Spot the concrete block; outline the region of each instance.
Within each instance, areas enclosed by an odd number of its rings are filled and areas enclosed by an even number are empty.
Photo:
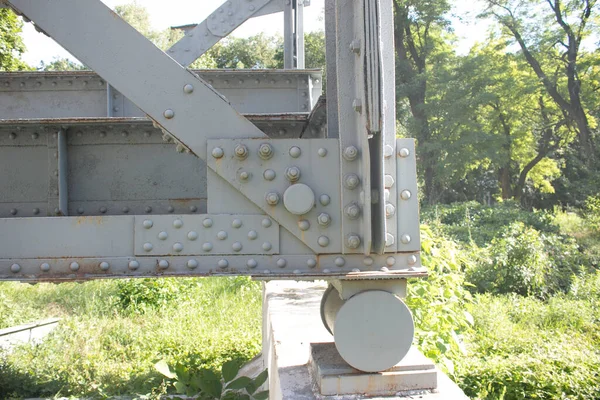
[[[312,375],[322,395],[363,394],[369,396],[391,396],[403,391],[422,390],[433,390],[437,388],[437,371],[434,364],[420,353],[416,348],[412,347],[407,356],[396,366],[384,372],[374,373],[366,373],[352,368],[342,359],[333,342],[327,343],[311,343],[311,357],[309,363]]]
[[[269,377],[268,388],[270,392],[270,400],[319,400],[323,399],[340,400],[415,398],[422,400],[468,400],[460,388],[443,373],[436,368],[432,368],[432,363],[419,353],[411,352],[408,359],[402,361],[394,369],[393,373],[404,373],[404,381],[418,381],[425,386],[430,385],[433,374],[437,377],[437,389],[400,390],[392,395],[384,397],[379,394],[369,397],[362,394],[344,394],[330,387],[329,392],[337,395],[324,395],[320,393],[310,368],[311,344],[318,348],[318,343],[324,343],[332,352],[333,338],[323,326],[320,317],[320,303],[322,295],[327,286],[326,282],[310,282],[270,281],[263,286],[263,368],[269,368]],[[328,373],[344,373],[356,371],[348,366],[343,366],[339,360],[322,369]],[[361,385],[365,387],[365,380],[370,379],[363,377]],[[334,382],[332,377],[326,384]],[[387,370],[382,375],[390,374]]]

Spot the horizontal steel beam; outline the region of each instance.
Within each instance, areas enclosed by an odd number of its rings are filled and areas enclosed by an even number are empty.
[[[207,173],[205,163],[196,157],[175,152],[180,149],[146,118],[71,118],[56,119],[0,120],[0,218],[36,217],[60,215],[148,215],[173,213],[194,214],[207,212]],[[274,138],[298,138],[307,124],[308,113],[246,115],[260,129]],[[66,132],[66,147],[59,152],[58,137],[61,130]],[[60,194],[68,193],[67,208],[61,212],[59,201]],[[68,161],[61,174],[59,155]],[[62,177],[67,184],[67,191],[58,187]],[[237,204],[224,212],[240,210]]]
[[[60,258],[18,259],[0,259],[0,281],[49,282],[80,281],[93,279],[114,278],[165,277],[237,275],[248,275],[261,279],[290,279],[294,280],[315,279],[401,279],[426,277],[428,272],[420,266],[419,254],[400,254],[387,256],[333,255],[324,255],[317,257],[313,255],[281,255],[266,256],[262,255],[244,256],[211,256],[199,255],[195,256],[145,257]]]
[[[142,111],[118,91],[112,89],[108,95],[105,81],[95,73],[90,71],[62,72],[26,72],[0,73],[0,107],[3,111],[0,117],[4,119],[25,118],[122,117],[141,117],[146,115]],[[310,112],[322,93],[321,71],[314,70],[197,70],[196,73],[229,101],[232,107],[243,114]],[[110,106],[107,114],[107,103],[110,99]]]

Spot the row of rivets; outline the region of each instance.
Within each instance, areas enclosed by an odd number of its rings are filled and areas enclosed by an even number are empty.
[[[191,259],[186,262],[186,266],[191,269],[198,268],[199,262],[195,259]],[[335,257],[334,264],[339,267],[343,267],[347,261],[342,257]],[[386,260],[386,266],[391,267],[397,263],[397,257],[389,256]],[[138,269],[140,265],[137,260],[131,260],[128,264],[129,269],[134,270]],[[284,258],[279,258],[275,264],[280,268],[285,268],[287,265],[287,260]],[[167,260],[159,260],[157,264],[160,269],[167,269],[170,265]],[[414,266],[418,260],[416,255],[409,255],[407,260],[409,265]],[[220,259],[217,264],[221,269],[228,268],[229,262],[225,259]],[[253,269],[258,266],[258,262],[251,258],[246,263],[248,268]],[[15,263],[11,265],[10,269],[12,273],[17,273],[21,271],[21,266]],[[370,268],[374,263],[373,257],[365,257],[363,263]],[[72,262],[68,267],[74,272],[80,270],[80,265],[76,262]],[[306,265],[310,268],[315,268],[317,264],[316,260],[311,258],[307,260]],[[98,267],[106,272],[110,267],[109,262],[100,262]],[[44,272],[48,272],[51,268],[48,263],[42,263],[39,268]],[[382,267],[381,269],[384,273],[389,271],[387,267]],[[330,270],[324,268],[323,273],[330,273]],[[361,272],[356,267],[352,272]]]
[[[240,229],[243,225],[243,221],[237,218],[232,221],[231,226],[236,229]],[[142,226],[146,229],[151,229],[154,225],[153,221],[147,219],[142,222]],[[202,223],[205,228],[209,228],[213,226],[213,220],[210,218],[205,218]],[[173,222],[173,227],[177,229],[181,228],[184,224],[181,219],[175,219]],[[272,225],[271,219],[266,218],[261,221],[262,226],[266,228]]]
[[[44,82],[38,80],[34,82],[35,86],[35,87],[39,87],[43,86]],[[18,83],[20,87],[26,87],[27,85],[26,81],[22,81]],[[5,87],[10,87],[11,83],[10,81],[5,81],[4,84]],[[58,81],[52,81],[51,84],[54,87],[58,85]],[[69,86],[73,86],[73,81],[68,80],[67,83]],[[90,83],[87,80],[82,82],[83,85],[86,86]],[[104,81],[100,80],[98,84],[100,86],[104,86]],[[77,77],[74,78],[77,79]]]
[[[274,153],[273,147],[269,143],[264,143],[259,146],[258,153],[259,157],[265,160],[270,159]],[[245,160],[249,154],[249,150],[247,146],[239,143],[234,149],[234,156],[240,160]],[[221,159],[225,154],[223,148],[219,147],[212,148],[211,155],[216,159]],[[289,150],[289,155],[293,158],[300,158],[302,152],[299,146],[292,146]],[[359,151],[353,146],[346,149],[348,159],[355,159]],[[317,154],[321,157],[327,156],[328,152],[326,148],[318,148]],[[281,132],[280,133],[285,135],[285,131]],[[267,180],[272,180],[273,178]]]
[[[101,214],[105,214],[108,212],[108,208],[102,205],[98,210]],[[189,211],[193,213],[197,212],[198,210],[197,206],[189,206]],[[176,209],[172,206],[167,206],[167,213],[173,213]],[[76,211],[80,215],[85,213],[84,207],[79,207]],[[122,212],[126,214],[130,212],[130,208],[126,206],[121,209]],[[151,206],[148,206],[143,210],[147,213],[152,213],[153,209]],[[38,214],[40,209],[34,209],[34,214]]]
[[[413,196],[409,190],[402,190],[400,194],[400,198],[405,201],[410,199]],[[409,157],[411,151],[407,148],[402,148],[398,151],[398,155],[403,158]],[[403,244],[409,244],[411,241],[411,237],[407,234],[403,234],[400,239]],[[394,239],[392,234],[386,234],[391,236],[391,238],[386,237],[386,246],[390,246],[394,244]]]

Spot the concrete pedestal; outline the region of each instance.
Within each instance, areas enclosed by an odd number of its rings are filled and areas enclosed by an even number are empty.
[[[423,400],[462,400],[467,398],[459,388],[444,374],[438,370],[414,348],[409,355],[391,371],[374,374],[369,374],[352,369],[346,365],[336,352],[331,334],[323,327],[320,317],[320,303],[322,295],[327,286],[325,282],[306,282],[272,281],[265,284],[263,292],[263,367],[269,368],[269,380],[270,400],[360,399],[403,398],[414,396]],[[432,387],[434,388],[413,390],[415,383],[420,383],[420,387]],[[360,394],[348,394],[355,389]]]

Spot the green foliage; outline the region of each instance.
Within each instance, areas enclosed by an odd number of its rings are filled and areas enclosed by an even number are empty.
[[[467,310],[471,299],[470,293],[465,288],[464,275],[460,272],[469,261],[465,252],[455,243],[434,232],[427,226],[421,226],[422,264],[427,267],[430,276],[425,280],[410,280],[408,287],[408,295],[405,301],[412,311],[416,329],[416,342],[425,355],[438,363],[444,369],[449,372],[453,372],[453,359],[458,359],[464,351],[462,342],[464,333],[468,331],[472,323],[472,318]]]
[[[266,369],[253,379],[246,376],[238,376],[240,369],[240,364],[235,361],[230,361],[223,363],[219,374],[209,369],[201,369],[197,372],[193,372],[185,366],[179,364],[172,372],[165,360],[161,360],[154,366],[157,371],[169,379],[178,395],[184,395],[189,397],[194,396],[199,399],[206,400],[264,400],[268,399],[268,391],[256,392],[266,381],[268,377],[268,373]]]
[[[544,233],[559,233],[559,228],[554,222],[553,215],[545,211],[526,211],[514,202],[506,201],[494,206],[486,206],[474,201],[458,203],[428,207],[422,210],[422,220],[437,227],[453,238],[463,243],[469,243],[473,242],[478,246],[482,247],[488,245],[504,229],[514,222],[522,222],[526,227],[530,227]]]
[[[66,58],[61,58],[55,57],[52,62],[48,63],[42,61],[37,69],[44,71],[73,71],[90,70],[87,67],[79,63]]]
[[[173,278],[145,278],[143,279],[126,279],[117,281],[117,298],[116,303],[119,309],[124,312],[140,313],[144,313],[150,309],[159,309],[166,306],[171,302],[177,301],[180,302],[188,299],[189,291],[196,282],[193,280],[188,280]]]
[[[0,398],[72,396],[95,398],[137,394],[141,397],[167,391],[162,375],[155,370],[154,366],[158,360],[164,360],[170,365],[183,365],[194,373],[202,369],[218,370],[225,362],[233,360],[240,365],[260,353],[261,295],[259,284],[245,277],[236,278],[184,279],[185,295],[158,308],[144,305],[143,312],[120,312],[116,306],[119,296],[119,282],[114,280],[88,282],[83,284],[39,284],[35,286],[11,283],[0,283],[0,290],[12,304],[19,303],[29,316],[39,309],[47,316],[58,316],[62,318],[58,328],[41,343],[21,346],[6,354],[0,354]]]
[[[9,8],[0,9],[0,72],[10,71],[27,70],[31,68],[26,64],[20,60],[20,56],[25,52],[25,47],[21,35],[23,23]]]
[[[589,228],[596,231],[600,231],[600,195],[595,196],[591,196],[587,198],[585,205],[583,209],[583,215],[589,225]]]
[[[544,244],[540,234],[537,230],[526,226],[520,222],[515,222],[502,232],[500,237],[492,239],[488,251],[488,257],[480,257],[479,263],[474,267],[467,270],[467,280],[475,285],[476,289],[480,292],[485,292],[497,294],[514,293],[522,295],[542,295],[546,289],[546,277],[549,272],[549,261],[544,248]]]
[[[228,69],[246,69],[283,68],[283,39],[279,36],[270,36],[260,33],[260,34],[245,38],[228,37],[222,40],[210,49],[207,52],[201,59],[209,58],[215,61],[215,68]]]
[[[529,399],[576,399],[587,400],[598,399],[600,395],[600,337],[597,332],[597,322],[600,315],[597,297],[592,300],[570,294],[566,297],[558,296],[548,301],[511,295],[502,296],[476,295],[473,310],[475,329],[469,333],[467,341],[468,354],[457,363],[455,379],[470,398],[514,400]],[[576,284],[582,288],[596,287],[594,293],[598,294],[599,275],[595,274]]]

